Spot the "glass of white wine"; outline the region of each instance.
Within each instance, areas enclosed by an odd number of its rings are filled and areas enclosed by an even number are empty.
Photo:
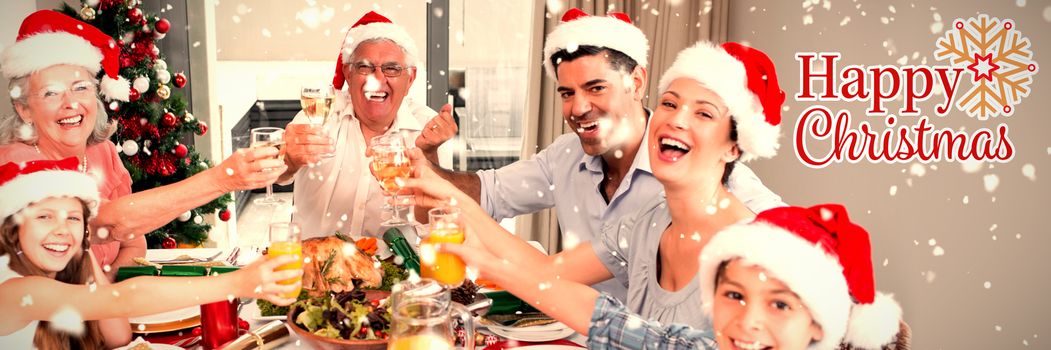
[[[327,118],[330,114],[331,110],[331,106],[334,100],[335,90],[331,84],[320,84],[316,85],[305,85],[301,87],[301,107],[313,128],[328,137],[325,129],[327,122]],[[323,158],[331,158],[335,153],[327,152],[320,155]]]
[[[251,148],[264,147],[276,147],[279,151],[285,144],[283,137],[284,129],[273,127],[261,127],[251,129]],[[276,205],[284,203],[284,200],[273,196],[273,184],[268,184],[265,198],[259,198],[254,201],[255,204],[262,205]]]

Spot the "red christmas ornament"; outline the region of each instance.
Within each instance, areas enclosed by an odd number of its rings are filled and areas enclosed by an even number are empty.
[[[231,213],[228,209],[223,209],[218,213],[219,219],[225,222],[228,221],[231,217]]]
[[[130,89],[129,94],[129,102],[134,102],[138,100],[141,96],[139,92],[135,89]]]
[[[182,88],[186,85],[187,81],[186,77],[182,72],[174,74],[173,80],[173,84],[178,88]]]
[[[138,8],[132,8],[127,11],[127,16],[131,23],[136,24],[140,24],[143,22],[144,18],[143,12]]]
[[[155,25],[155,30],[158,32],[163,34],[168,32],[170,30],[171,24],[167,19],[161,18],[163,19],[158,20]]]
[[[176,117],[173,113],[169,112],[168,112],[163,115],[162,121],[162,125],[169,128],[174,127],[177,123],[178,121]]]
[[[181,144],[178,144],[174,149],[174,153],[178,158],[182,158],[186,157],[188,153],[188,149],[185,145]]]
[[[207,124],[206,124],[202,121],[198,123],[198,135],[200,135],[202,136],[207,132],[208,128]]]
[[[176,240],[171,237],[165,237],[162,241],[161,246],[165,249],[173,249],[177,247],[177,243]]]

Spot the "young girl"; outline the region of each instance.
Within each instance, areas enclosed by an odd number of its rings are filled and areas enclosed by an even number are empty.
[[[418,166],[420,177],[407,180],[406,187],[419,191],[415,197],[429,207],[427,200],[453,198],[463,210],[469,229],[467,243],[485,247],[481,256],[468,256],[471,252],[457,252],[469,265],[477,264],[483,276],[533,304],[553,297],[566,304],[556,312],[548,313],[581,333],[588,333],[588,314],[595,302],[595,293],[537,293],[537,284],[486,270],[487,261],[506,261],[511,265],[527,267],[544,281],[565,280],[589,285],[613,278],[628,288],[626,305],[632,312],[663,323],[681,323],[701,329],[710,327],[710,320],[702,314],[697,273],[697,258],[706,243],[725,227],[752,219],[755,215],[728,190],[726,183],[737,160],[773,156],[776,152],[779,121],[784,94],[779,86],[772,62],[760,51],[735,43],[718,46],[703,41],[683,51],[661,79],[657,106],[649,116],[645,146],[637,159],[647,162],[652,173],[662,185],[664,191],[635,215],[607,222],[601,236],[555,255],[547,256],[529,247],[519,238],[503,230],[465,195],[432,174],[427,166]]]
[[[294,300],[281,297],[282,293],[294,291],[299,285],[279,286],[278,281],[300,276],[302,270],[274,271],[278,266],[296,260],[291,256],[253,263],[236,272],[217,276],[184,278],[140,277],[110,285],[91,254],[86,238],[88,223],[95,215],[99,202],[97,186],[92,176],[76,171],[79,163],[75,157],[59,161],[39,161],[23,163],[6,163],[0,167],[0,248],[0,315],[0,344],[9,349],[49,349],[118,347],[130,342],[130,327],[126,318],[153,314],[221,300],[236,296],[263,298],[280,305],[291,304]]]

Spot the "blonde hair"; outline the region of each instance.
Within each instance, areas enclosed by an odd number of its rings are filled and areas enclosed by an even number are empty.
[[[48,321],[40,320],[34,336],[34,346],[38,349],[44,350],[57,349],[95,349],[104,347],[103,338],[97,320],[84,321],[85,331],[81,337],[73,337],[68,333],[54,330],[50,326]],[[21,212],[6,217],[0,225],[0,256],[7,254],[10,258],[10,269],[23,276],[48,276],[47,272],[32,263],[21,251],[20,247],[19,226],[16,222],[15,215],[21,215]],[[92,262],[87,252],[90,246],[87,229],[87,223],[85,223],[85,230],[80,252],[68,263],[64,269],[56,274],[54,280],[68,284],[86,284],[92,282]],[[85,217],[90,217],[90,206],[81,199]]]

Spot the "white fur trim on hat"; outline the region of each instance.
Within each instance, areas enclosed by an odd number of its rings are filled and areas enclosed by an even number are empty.
[[[606,48],[618,51],[632,58],[641,67],[645,68],[648,64],[648,40],[641,30],[633,25],[613,17],[603,16],[586,16],[559,24],[547,37],[543,53],[545,70],[551,78],[556,78],[556,71],[550,60],[551,56],[561,50],[587,45]]]
[[[838,258],[829,255],[820,247],[810,243],[802,238],[779,227],[761,221],[747,224],[738,224],[725,229],[714,236],[701,253],[699,274],[704,312],[711,318],[714,298],[716,272],[721,262],[739,258],[746,265],[756,265],[765,269],[768,276],[778,279],[796,294],[807,307],[814,321],[822,327],[824,337],[810,346],[809,350],[827,350],[836,349],[845,333],[853,303]]]
[[[120,76],[116,79],[109,78],[109,75],[104,75],[100,83],[100,89],[104,96],[111,100],[118,100],[126,102],[130,100],[130,93],[131,85],[129,81],[122,76]]]
[[[74,171],[62,170],[47,170],[20,175],[0,186],[0,198],[4,198],[0,205],[0,216],[4,219],[22,210],[31,204],[52,197],[76,197],[87,202],[91,212],[88,218],[96,216],[99,203],[99,194],[96,180],[87,174]]]
[[[855,305],[851,313],[851,317],[844,342],[849,343],[856,348],[865,349],[880,349],[883,345],[893,342],[900,331],[900,321],[902,317],[902,310],[899,304],[894,300],[893,296],[877,292],[872,304]]]
[[[5,78],[11,79],[28,75],[32,73],[51,66],[65,64],[80,66],[89,70],[91,74],[97,74],[101,68],[102,52],[89,42],[78,36],[63,32],[50,32],[36,34],[13,44],[6,49],[0,58],[0,70]]]
[[[360,43],[373,39],[386,39],[390,40],[401,47],[405,53],[405,64],[408,66],[417,66],[419,54],[415,42],[409,34],[401,27],[392,23],[376,22],[351,28],[348,33],[343,44],[342,57],[342,64],[347,64],[351,62],[353,52]]]
[[[702,41],[680,52],[672,66],[664,73],[659,82],[659,90],[662,94],[674,80],[681,78],[689,78],[712,90],[722,98],[737,125],[738,137],[737,143],[742,151],[741,161],[745,162],[758,158],[769,158],[776,155],[779,144],[780,126],[768,123],[763,112],[763,107],[758,98],[748,89],[747,74],[743,64],[720,47]]]

